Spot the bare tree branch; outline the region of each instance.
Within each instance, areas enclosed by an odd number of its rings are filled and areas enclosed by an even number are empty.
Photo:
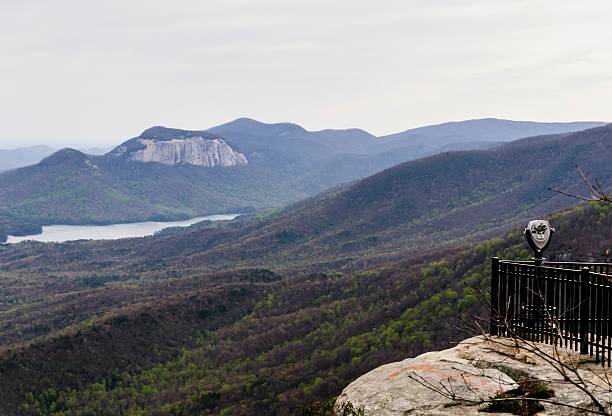
[[[590,181],[582,170],[578,165],[574,165],[580,177],[587,187],[590,193],[590,197],[585,197],[563,191],[559,189],[551,187],[547,189],[556,192],[563,195],[585,201],[596,201],[612,203],[612,195],[606,194],[598,179],[596,177],[593,183]]]
[[[468,325],[460,330],[465,333],[482,337],[488,344],[491,351],[513,360],[516,355],[505,351],[509,348],[531,354],[557,373],[563,381],[588,397],[593,407],[589,408],[561,402],[555,399],[530,397],[525,393],[503,397],[479,397],[478,393],[468,383],[466,377],[462,376],[463,382],[469,394],[457,395],[449,379],[447,386],[440,382],[441,387],[435,386],[415,373],[409,377],[423,386],[435,391],[456,404],[482,405],[515,400],[521,402],[537,402],[570,408],[592,414],[612,416],[612,403],[596,395],[597,392],[612,392],[612,381],[606,371],[601,375],[589,368],[581,368],[579,358],[573,351],[563,348],[564,335],[558,320],[559,316],[553,316],[545,306],[543,312],[551,331],[550,335],[556,340],[549,346],[531,340],[528,329],[517,326],[513,319],[503,315],[496,311],[484,292],[478,288],[468,287],[486,309],[493,311],[490,320],[475,316],[472,323],[463,322]],[[503,330],[504,337],[493,337],[482,326],[488,327],[491,322]],[[485,377],[498,382],[504,382],[486,373],[483,368],[478,375],[466,370],[466,375]],[[530,288],[524,288],[540,299],[542,305],[546,304],[543,294]],[[543,381],[527,378],[519,380],[514,380],[517,384]],[[560,311],[560,317],[564,316],[568,311]],[[591,375],[590,379],[584,375]]]

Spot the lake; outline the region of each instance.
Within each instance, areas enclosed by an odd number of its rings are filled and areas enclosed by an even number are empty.
[[[7,243],[18,243],[22,241],[61,242],[84,239],[99,240],[110,240],[123,238],[142,237],[152,235],[156,232],[169,227],[186,227],[201,221],[208,220],[212,221],[227,220],[232,220],[241,214],[223,214],[195,218],[187,220],[179,221],[157,222],[153,221],[105,225],[61,225],[43,226],[43,231],[41,234],[24,236],[8,236]]]

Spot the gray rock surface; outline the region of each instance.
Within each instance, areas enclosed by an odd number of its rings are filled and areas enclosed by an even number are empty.
[[[188,138],[180,138],[169,140],[145,139],[141,138],[137,141],[144,147],[130,152],[126,149],[122,150],[126,153],[128,160],[144,162],[156,162],[168,165],[182,165],[187,164],[199,166],[210,167],[220,166],[225,167],[245,165],[248,163],[245,155],[234,150],[227,143],[220,139],[208,139],[200,137],[190,137]]]
[[[512,339],[494,338],[492,343],[479,336],[464,341],[453,348],[443,351],[426,353],[417,357],[379,367],[360,377],[349,385],[338,398],[337,403],[350,402],[357,407],[362,407],[368,416],[440,415],[479,415],[485,406],[481,401],[517,388],[519,382],[527,380],[538,380],[555,391],[555,395],[550,400],[558,404],[542,403],[545,409],[539,415],[575,415],[587,413],[559,404],[565,404],[578,407],[594,409],[591,399],[533,351],[529,344],[522,344],[519,349]],[[557,355],[566,364],[578,369],[578,373],[600,401],[607,405],[612,402],[612,396],[609,385],[605,382],[606,376],[612,378],[612,372],[592,362],[593,360],[570,351],[542,344],[532,344],[548,354]],[[576,381],[577,377],[569,375],[571,379]]]

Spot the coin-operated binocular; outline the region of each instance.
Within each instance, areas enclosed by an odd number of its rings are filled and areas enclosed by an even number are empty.
[[[551,227],[547,220],[531,220],[528,224],[524,231],[527,241],[534,253],[534,260],[536,265],[542,265],[543,261],[544,261],[543,252],[549,245],[552,235],[555,231],[555,229]]]

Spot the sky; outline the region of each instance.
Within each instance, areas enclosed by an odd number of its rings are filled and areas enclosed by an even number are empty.
[[[292,121],[310,130],[357,127],[381,135],[445,121],[487,117],[543,121],[612,120],[612,2],[608,0],[379,0],[375,1],[349,0],[103,0],[0,0],[0,149],[39,144],[80,147],[113,146],[154,125],[200,130],[245,116],[268,122]]]

